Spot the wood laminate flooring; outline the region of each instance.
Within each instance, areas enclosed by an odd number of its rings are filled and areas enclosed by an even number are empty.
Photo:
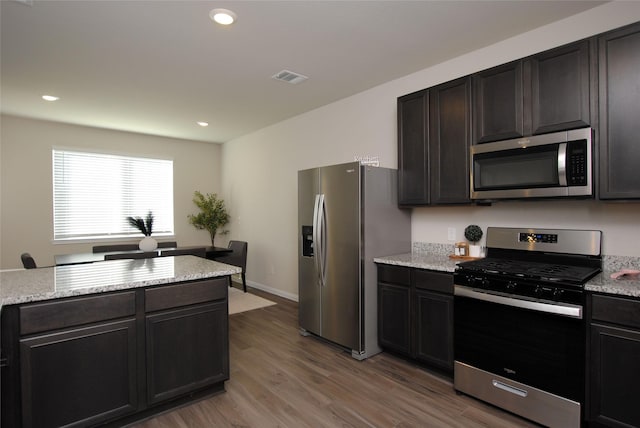
[[[487,427],[505,428],[538,426],[469,397],[455,394],[450,381],[402,359],[383,353],[362,361],[356,361],[344,350],[313,337],[302,337],[298,331],[298,303],[259,291],[249,291],[273,301],[276,305],[229,316],[230,356],[230,380],[226,382],[226,392],[202,400],[137,424],[135,428],[268,427],[456,427],[464,428]]]

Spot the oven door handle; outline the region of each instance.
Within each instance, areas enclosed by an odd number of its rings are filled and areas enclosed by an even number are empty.
[[[508,296],[480,291],[476,291],[467,287],[455,285],[454,292],[455,296],[465,297],[519,308],[528,309],[536,311],[578,319],[583,319],[583,307],[578,305],[549,303],[531,300],[526,300],[522,298],[515,298]]]

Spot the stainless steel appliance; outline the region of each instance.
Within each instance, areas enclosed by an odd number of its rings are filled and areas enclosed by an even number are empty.
[[[454,275],[454,321],[455,325],[454,352],[454,388],[549,427],[580,427],[584,400],[586,327],[583,315],[585,301],[584,284],[601,271],[601,231],[571,230],[490,227],[487,231],[487,258],[459,263]]]
[[[298,171],[299,290],[299,323],[301,335],[314,334],[351,350],[353,358],[363,359],[380,352],[377,340],[377,293],[374,257],[409,252],[411,247],[410,212],[397,208],[397,171],[391,169],[363,166],[355,162],[344,164]]]
[[[577,197],[587,197],[592,195],[592,128],[579,129],[491,143],[472,145],[470,149],[471,172],[470,177],[471,200],[488,200],[522,198]]]

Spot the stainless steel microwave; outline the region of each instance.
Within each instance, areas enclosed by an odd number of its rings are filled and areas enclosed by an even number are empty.
[[[593,195],[592,178],[592,128],[578,129],[471,146],[470,153],[471,170],[470,179],[470,195],[472,200],[483,200],[564,197],[587,197]]]

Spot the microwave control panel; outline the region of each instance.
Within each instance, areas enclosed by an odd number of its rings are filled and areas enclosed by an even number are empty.
[[[587,185],[587,174],[588,170],[587,166],[588,158],[587,153],[586,140],[580,140],[578,141],[571,141],[567,143],[567,184],[571,186],[582,186]]]

